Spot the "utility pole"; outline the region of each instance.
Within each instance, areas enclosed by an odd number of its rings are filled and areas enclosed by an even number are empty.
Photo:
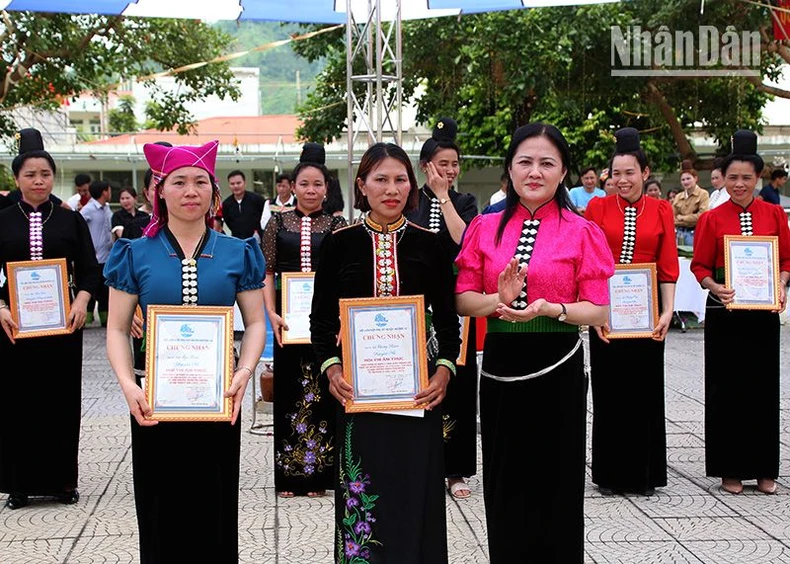
[[[301,105],[302,100],[301,99],[300,73],[301,72],[297,69],[295,72],[296,84],[296,93],[297,105]]]

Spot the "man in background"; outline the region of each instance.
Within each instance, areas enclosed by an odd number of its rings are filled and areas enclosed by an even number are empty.
[[[569,193],[571,201],[579,213],[583,215],[590,200],[595,197],[602,197],[606,196],[606,192],[597,186],[598,178],[596,171],[594,167],[588,167],[582,170],[580,179],[583,185],[570,189]]]
[[[98,313],[102,328],[106,327],[109,297],[109,289],[105,284],[105,279],[103,275],[104,265],[108,258],[113,244],[111,229],[111,222],[112,212],[109,204],[111,197],[111,187],[109,182],[100,180],[91,183],[89,187],[90,199],[79,211],[87,222],[94,248],[96,257],[100,267],[101,279],[96,295],[89,300],[86,324],[92,324],[94,317],[94,310],[98,304]]]
[[[74,211],[79,211],[83,206],[89,202],[91,198],[89,188],[91,181],[91,177],[83,172],[75,176],[74,180],[76,192],[66,201],[67,205]]]
[[[296,200],[291,188],[290,175],[282,173],[277,176],[275,188],[276,194],[273,198],[266,200],[263,213],[261,217],[261,230],[263,230],[271,217],[271,213],[289,211],[293,210],[296,204]]]
[[[757,196],[767,202],[779,205],[781,205],[781,201],[780,196],[782,188],[787,180],[788,174],[784,168],[779,168],[772,171],[770,183],[762,187]]]
[[[227,176],[228,183],[231,193],[222,203],[222,220],[229,229],[233,237],[244,239],[254,236],[260,238],[260,223],[265,204],[265,199],[257,193],[246,190],[246,178],[243,172],[239,170],[233,170]]]

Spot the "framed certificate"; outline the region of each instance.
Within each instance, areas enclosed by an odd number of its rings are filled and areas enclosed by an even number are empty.
[[[68,291],[68,273],[66,260],[63,258],[46,260],[7,262],[7,269],[9,292],[9,307],[13,318],[19,327],[13,333],[14,339],[65,334],[72,333],[69,327],[70,299]]]
[[[469,328],[471,320],[471,317],[465,316],[458,316],[459,318],[460,335],[461,343],[460,350],[458,358],[455,363],[457,367],[465,365],[465,361],[467,354],[469,335]]]
[[[780,310],[778,290],[780,286],[778,246],[778,236],[742,236],[724,235],[725,269],[725,287],[736,290],[733,301],[725,306],[729,309]]]
[[[282,318],[290,329],[282,331],[282,344],[310,344],[310,322],[309,317],[312,305],[314,280],[315,272],[287,272],[281,274],[282,301],[281,306]]]
[[[233,307],[215,306],[190,306],[148,305],[147,312],[145,393],[147,402],[153,410],[151,419],[161,421],[231,421],[234,400],[222,396],[231,383],[234,362],[233,347]]]
[[[638,263],[634,264],[619,264],[615,266],[615,273],[608,281],[610,301],[610,307],[608,323],[610,329],[604,334],[608,339],[619,338],[648,338],[653,337],[659,314],[658,305],[657,273],[655,263]]]
[[[428,385],[424,298],[420,295],[376,298],[340,299],[341,335],[344,377],[353,387],[354,400],[346,403],[345,410],[349,412],[416,409],[414,396]]]

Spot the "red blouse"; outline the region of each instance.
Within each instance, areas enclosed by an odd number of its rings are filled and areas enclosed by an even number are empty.
[[[629,206],[636,208],[636,235],[632,263],[656,263],[658,282],[675,283],[679,276],[679,264],[672,207],[669,201],[643,196],[633,204],[616,194],[602,198],[596,198],[590,201],[584,216],[600,226],[604,232],[615,261],[619,260],[623,243],[624,223],[624,209]]]
[[[695,232],[693,257],[690,267],[693,274],[700,283],[707,275],[716,280],[716,270],[724,267],[725,260],[724,243],[724,235],[741,235],[740,213],[746,211],[751,212],[752,226],[752,236],[778,236],[779,242],[778,247],[780,271],[790,271],[790,230],[786,213],[781,206],[755,199],[745,208],[730,200],[701,215]]]

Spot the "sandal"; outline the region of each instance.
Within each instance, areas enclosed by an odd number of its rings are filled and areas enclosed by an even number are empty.
[[[468,499],[471,495],[471,490],[462,478],[452,478],[448,480],[448,490],[451,496],[456,499]]]
[[[323,497],[327,494],[325,490],[321,490],[321,491],[308,492],[307,495],[310,498],[316,498]]]
[[[282,491],[277,493],[278,497],[286,499],[292,498],[294,497],[294,493],[289,491]]]

